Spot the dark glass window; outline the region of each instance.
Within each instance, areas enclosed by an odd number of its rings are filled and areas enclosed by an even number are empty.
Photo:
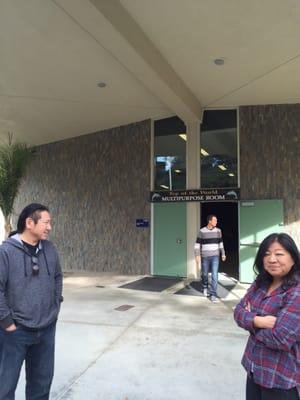
[[[177,117],[171,117],[154,122],[154,190],[167,190],[186,189],[186,129],[185,125],[181,119]]]
[[[237,128],[237,110],[206,110],[204,113],[200,131],[201,159],[201,188],[216,188],[237,187],[238,183]]]

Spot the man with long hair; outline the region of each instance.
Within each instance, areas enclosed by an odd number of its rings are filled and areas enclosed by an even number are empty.
[[[26,400],[49,400],[49,393],[54,371],[54,355],[56,323],[62,299],[62,274],[57,252],[53,244],[47,240],[51,227],[51,216],[47,207],[37,203],[33,203],[24,208],[19,217],[16,230],[0,247],[0,400],[13,400],[22,365],[25,360],[26,368]]]

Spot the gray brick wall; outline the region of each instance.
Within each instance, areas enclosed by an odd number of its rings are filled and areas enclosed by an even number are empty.
[[[289,105],[272,105],[240,107],[239,117],[240,123],[240,159],[241,193],[242,199],[284,199],[284,220],[286,232],[291,234],[300,246],[300,128],[300,104],[291,104]]]
[[[50,207],[53,218],[53,230],[51,237],[59,249],[63,270],[112,271],[127,274],[144,274],[150,272],[150,228],[136,228],[135,223],[136,218],[150,218],[150,204],[148,200],[150,188],[150,134],[151,128],[150,119],[141,122],[38,147],[35,159],[29,167],[15,203],[15,211],[17,215],[25,205],[33,201],[44,203]]]
[[[150,120],[132,124],[39,147],[35,160],[30,166],[20,188],[20,193],[15,203],[16,215],[28,202],[37,201],[49,205],[53,214],[54,224],[52,238],[60,251],[63,268],[69,270],[111,271],[127,274],[139,274],[150,273],[150,228],[135,228],[135,218],[150,218],[150,205],[148,198],[150,187]],[[240,155],[241,199],[283,199],[286,231],[292,235],[300,246],[300,105],[286,105],[244,106],[239,109],[240,133]]]

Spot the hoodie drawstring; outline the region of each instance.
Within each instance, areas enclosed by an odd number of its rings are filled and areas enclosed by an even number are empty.
[[[50,277],[50,272],[47,260],[44,250],[43,253],[45,261],[48,274]]]
[[[23,255],[23,259],[24,271],[24,276],[27,277],[26,261],[26,254],[24,251]]]

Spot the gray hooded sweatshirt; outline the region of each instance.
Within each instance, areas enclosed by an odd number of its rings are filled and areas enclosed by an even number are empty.
[[[21,241],[19,233],[4,241],[0,248],[0,326],[4,329],[14,323],[18,324],[25,327],[38,329],[46,327],[56,320],[58,315],[62,298],[62,274],[57,252],[54,246],[50,241],[44,240],[39,242],[39,250],[36,256],[38,260],[39,271],[38,275],[32,275],[32,268],[33,264],[31,255]]]

